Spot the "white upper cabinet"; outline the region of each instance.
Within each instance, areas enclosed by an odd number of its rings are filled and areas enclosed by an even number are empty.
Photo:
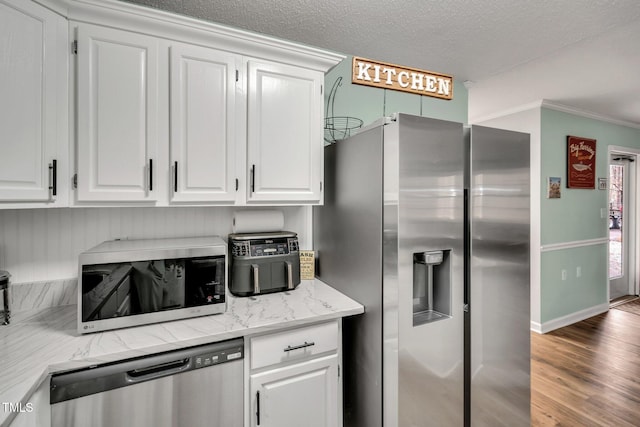
[[[339,54],[207,22],[113,0],[0,0],[0,201],[0,208],[61,206],[140,205],[151,206],[190,205],[293,205],[322,203],[323,157],[323,94],[324,73],[344,57]],[[71,41],[77,42],[74,56]]]
[[[157,187],[153,185],[156,174],[154,161],[157,141],[158,42],[156,38],[125,31],[85,24],[80,24],[78,28],[77,77],[77,161],[78,185],[77,200],[81,202],[90,201],[103,201],[142,202],[157,200]]]
[[[40,202],[44,205],[53,205],[61,198],[67,201],[68,187],[65,176],[58,176],[67,166],[67,119],[66,105],[67,77],[66,69],[67,46],[66,20],[45,8],[26,0],[0,0],[0,202]]]
[[[219,202],[234,203],[236,198],[235,139],[236,129],[236,85],[237,55],[202,47],[179,44],[172,44],[170,48],[170,158],[172,189],[171,202]]]
[[[324,73],[295,66],[250,59],[247,63],[247,100],[248,106],[247,129],[247,202],[285,203],[289,202],[306,203],[319,203],[321,199],[321,188],[323,165],[323,103],[322,86],[324,79]]]

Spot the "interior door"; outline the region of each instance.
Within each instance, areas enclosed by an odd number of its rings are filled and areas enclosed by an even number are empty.
[[[612,154],[609,165],[609,293],[609,298],[612,300],[635,293],[632,277],[631,254],[634,249],[631,231],[633,227],[633,177],[635,173],[635,157],[621,154]]]

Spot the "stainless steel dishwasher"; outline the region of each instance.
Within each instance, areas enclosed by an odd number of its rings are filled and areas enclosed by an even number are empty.
[[[63,373],[52,376],[50,397],[52,421],[52,427],[155,427],[202,426],[243,427],[243,338],[221,342],[183,349],[150,356]]]

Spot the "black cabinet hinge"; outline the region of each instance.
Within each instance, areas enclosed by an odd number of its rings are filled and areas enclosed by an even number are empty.
[[[78,52],[78,44],[77,40],[74,40],[72,43],[72,52],[73,54],[77,54]]]
[[[239,189],[239,181],[236,177],[235,182],[235,191],[237,192]]]
[[[239,80],[239,70],[235,70],[235,81],[238,82]]]
[[[321,92],[320,90],[322,96],[323,92],[323,85],[320,86]]]
[[[72,187],[75,189],[77,189],[78,185],[78,175],[76,174],[74,174],[72,180]]]

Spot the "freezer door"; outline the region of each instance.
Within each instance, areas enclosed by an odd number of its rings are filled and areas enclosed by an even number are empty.
[[[530,152],[529,135],[521,133],[476,126],[471,127],[470,221],[471,249],[470,268],[470,341],[471,405],[470,420],[472,426],[503,427],[530,426],[530,253],[529,249],[530,227]]]
[[[384,326],[384,421],[385,427],[408,426],[462,426],[464,413],[463,316],[463,284],[464,144],[462,124],[407,115],[399,113],[396,123],[385,127],[384,154],[384,255],[383,274]]]

